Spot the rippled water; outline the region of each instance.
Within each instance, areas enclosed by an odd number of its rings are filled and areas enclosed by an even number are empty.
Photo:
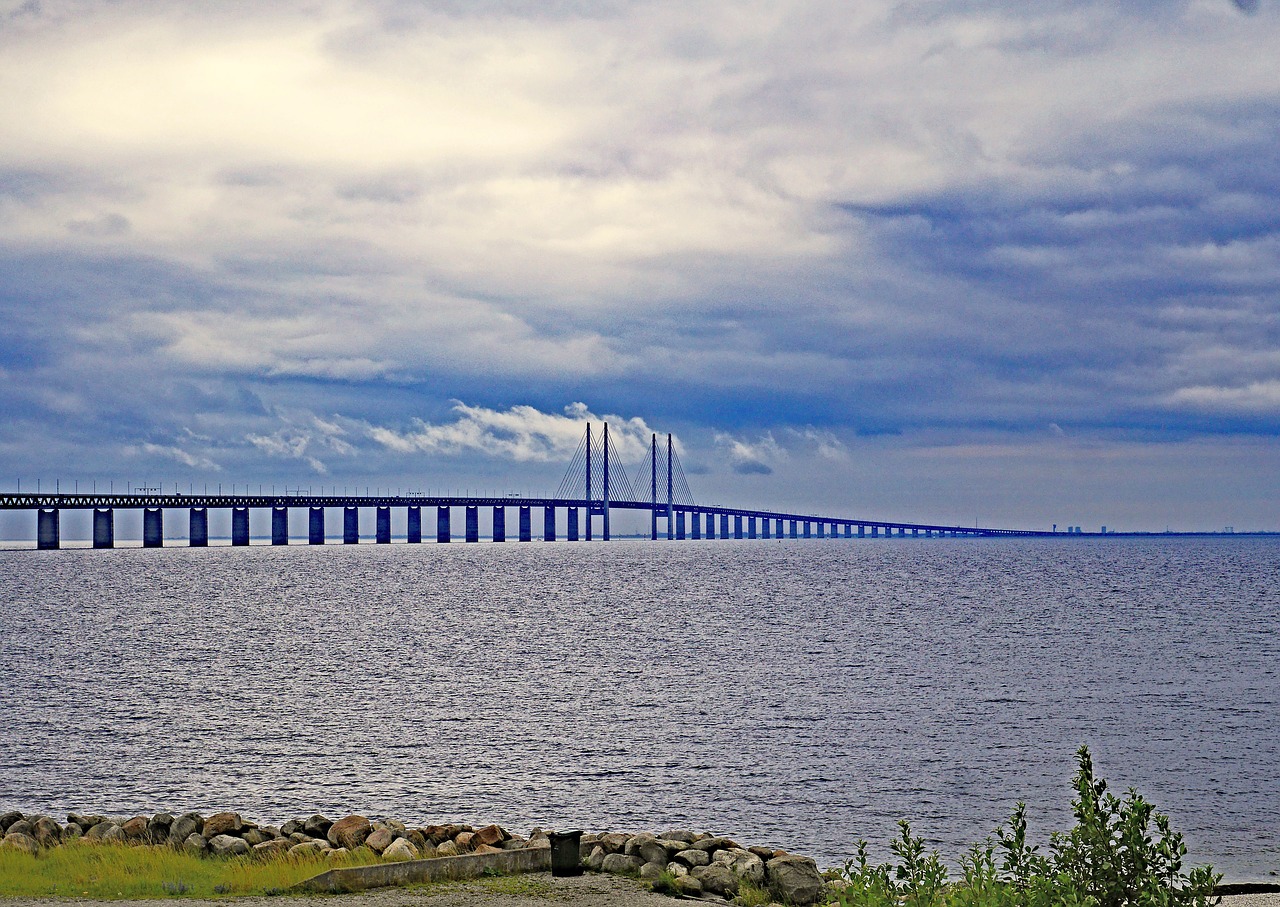
[[[952,860],[996,826],[1018,798],[1028,800],[1035,834],[1066,826],[1075,748],[1086,742],[1113,788],[1136,786],[1186,833],[1193,862],[1212,862],[1233,879],[1263,878],[1280,869],[1280,642],[1280,542],[1273,540],[1061,540],[905,540],[376,546],[0,552],[0,809],[139,811],[233,808],[262,820],[356,811],[417,821],[497,821],[521,831],[536,825],[634,829],[692,825],[841,862],[863,837],[883,845],[905,816]]]

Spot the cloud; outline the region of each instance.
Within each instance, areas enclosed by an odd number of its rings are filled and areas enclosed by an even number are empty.
[[[180,447],[169,445],[159,445],[152,443],[144,443],[137,449],[142,453],[171,459],[186,466],[199,470],[217,472],[221,471],[221,467],[208,457],[191,453]]]
[[[753,440],[737,437],[730,434],[717,432],[714,436],[714,442],[728,458],[731,467],[734,472],[744,475],[771,475],[776,465],[788,457],[788,452],[778,444],[771,432],[765,432]]]
[[[831,431],[818,429],[812,426],[797,429],[793,428],[787,430],[789,435],[812,446],[819,458],[830,461],[846,461],[849,456],[846,444]]]
[[[1259,7],[1259,0],[1232,0],[1236,7],[1247,14],[1253,14],[1257,12]]]
[[[315,472],[322,475],[328,474],[329,468],[318,456],[322,453],[346,457],[355,455],[358,450],[346,439],[347,431],[335,421],[327,420],[308,412],[291,412],[277,411],[276,416],[284,424],[268,434],[247,433],[244,438],[253,446],[270,457],[302,460]]]

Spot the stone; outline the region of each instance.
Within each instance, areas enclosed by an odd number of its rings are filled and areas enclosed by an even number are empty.
[[[6,829],[6,833],[22,834],[33,837],[35,829],[34,822],[24,818],[20,818],[10,824],[9,828]]]
[[[745,850],[727,851],[729,858],[722,861],[738,879],[758,887],[764,886],[766,876],[765,863],[760,857]]]
[[[479,845],[497,846],[506,840],[509,836],[501,827],[495,824],[491,824],[480,829],[475,834],[474,841]]]
[[[157,813],[148,820],[147,827],[147,837],[154,843],[162,843],[166,841],[175,818],[171,813]]]
[[[269,840],[268,836],[260,829],[256,828],[246,828],[241,832],[240,837],[251,847]]]
[[[704,892],[702,884],[692,875],[676,876],[675,885],[678,893],[686,897],[701,898]]]
[[[692,831],[681,829],[672,829],[662,833],[659,838],[665,840],[679,841],[687,846],[693,844],[696,839],[695,835]]]
[[[637,856],[630,856],[619,853],[611,853],[604,856],[601,866],[601,871],[613,874],[633,875],[637,873],[645,861]]]
[[[644,832],[635,835],[628,839],[624,847],[623,852],[629,856],[639,856],[641,847],[648,843],[656,842],[656,836],[650,833]]]
[[[660,842],[656,840],[645,841],[638,847],[635,855],[640,857],[647,863],[656,863],[664,865],[669,860],[669,855],[666,849]]]
[[[39,845],[34,837],[21,831],[16,832],[10,831],[4,835],[3,839],[0,843],[0,847],[27,853],[31,856],[36,856],[39,851]]]
[[[692,848],[680,851],[674,855],[674,859],[679,861],[690,867],[695,867],[708,865],[711,861],[710,855],[705,851]]]
[[[486,844],[481,844],[474,848],[472,852],[476,854],[497,853],[503,852],[502,848]]]
[[[130,841],[120,826],[109,822],[109,826],[101,837],[102,842],[124,844]]]
[[[307,819],[304,824],[302,830],[308,835],[314,838],[321,839],[325,839],[328,831],[333,823],[322,815],[316,814]]]
[[[693,845],[694,848],[704,850],[710,853],[716,850],[729,849],[734,849],[739,848],[737,844],[728,838],[717,836],[710,836],[697,840]]]
[[[327,848],[318,840],[312,840],[295,844],[289,847],[288,853],[292,856],[312,856],[321,854]]]
[[[176,847],[185,845],[187,838],[194,833],[199,834],[202,830],[204,822],[203,818],[199,813],[189,812],[181,815],[171,824],[168,839],[170,844]]]
[[[676,853],[685,849],[689,846],[686,842],[675,839],[668,839],[659,837],[655,842],[664,848],[667,854],[668,859]]]
[[[806,857],[788,855],[773,858],[765,864],[768,889],[773,898],[781,903],[793,905],[807,905],[817,903],[823,894],[824,883],[814,861]]]
[[[673,860],[668,863],[665,870],[674,877],[678,877],[690,874],[690,868],[683,863]]]
[[[606,854],[604,848],[600,844],[596,844],[588,855],[582,858],[582,863],[586,869],[595,872],[601,872]]]
[[[445,840],[437,846],[437,856],[442,857],[459,855],[460,851],[456,843],[451,840]]]
[[[182,849],[188,853],[199,856],[203,856],[208,850],[208,843],[200,833],[196,832],[192,832],[182,842]]]
[[[280,828],[280,835],[283,837],[288,837],[295,833],[303,832],[305,824],[304,820],[295,820],[286,821]]]
[[[122,824],[121,828],[127,838],[132,842],[139,842],[147,838],[148,822],[148,818],[144,816],[136,816],[129,819]]]
[[[81,826],[75,823],[69,823],[63,827],[61,835],[62,842],[74,840],[83,836],[84,832]]]
[[[307,843],[316,840],[302,831],[294,831],[287,839],[294,843]]]
[[[457,834],[453,839],[461,852],[469,852],[473,847],[473,842],[475,837],[475,833],[470,831],[464,831]]]
[[[251,845],[251,851],[254,856],[265,858],[272,858],[287,852],[292,845],[287,839],[281,838],[274,838],[255,845]]]
[[[349,815],[335,822],[328,830],[327,839],[336,847],[343,847],[349,850],[362,845],[373,831],[372,825],[366,817],[359,815]]]
[[[88,840],[101,840],[105,835],[109,829],[118,827],[112,822],[105,820],[95,824],[87,830],[84,837]]]
[[[57,846],[62,840],[62,829],[52,817],[42,816],[35,821],[32,835],[40,846],[47,848]]]
[[[9,811],[0,816],[0,836],[7,832],[10,826],[14,823],[24,818],[24,815],[18,811]]]
[[[207,839],[210,853],[215,856],[226,856],[247,854],[250,848],[246,841],[241,838],[226,834],[219,834]]]
[[[401,837],[394,840],[382,853],[382,859],[389,862],[394,861],[398,862],[418,859],[420,855],[419,850],[405,838]]]
[[[324,857],[327,863],[334,864],[341,862],[348,856],[349,852],[347,848],[343,847],[339,847],[328,850],[324,852]]]
[[[79,825],[86,831],[93,826],[107,820],[107,817],[95,814],[88,814],[68,813],[68,822],[73,822]]]
[[[652,882],[661,877],[665,870],[665,864],[658,862],[646,862],[640,867],[639,876],[642,880]]]
[[[384,826],[373,830],[365,838],[362,843],[376,853],[381,854],[395,840],[395,836],[394,832]]]
[[[220,812],[205,819],[202,834],[208,839],[223,835],[237,835],[243,827],[243,823],[239,814],[232,812]]]
[[[757,856],[762,860],[766,862],[779,854],[774,848],[758,846],[747,847],[747,851]]]
[[[274,839],[282,837],[280,829],[278,826],[265,825],[258,828],[262,832],[266,839]]]
[[[630,836],[623,833],[614,832],[603,835],[599,840],[607,853],[622,853]]]
[[[713,863],[708,865],[695,868],[691,871],[691,876],[698,879],[705,891],[727,898],[735,897],[739,888],[739,880],[724,863]]]

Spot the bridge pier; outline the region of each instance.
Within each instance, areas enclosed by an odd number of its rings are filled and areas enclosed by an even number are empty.
[[[519,507],[519,541],[524,542],[530,542],[532,538],[531,525],[531,507],[523,505]]]
[[[477,543],[479,540],[478,517],[478,507],[470,505],[465,507],[465,543]]]
[[[742,516],[739,514],[734,514],[734,538],[739,540],[744,538],[743,523]]]
[[[309,510],[308,529],[308,544],[313,545],[323,545],[325,541],[325,511],[323,507],[310,506]]]
[[[208,513],[207,508],[200,508],[192,507],[189,511],[189,547],[208,547]]]
[[[506,542],[505,506],[494,506],[492,509],[492,541],[497,542]]]
[[[451,540],[451,515],[449,506],[437,506],[437,524],[436,539],[437,543],[449,543]]]
[[[700,540],[702,536],[701,527],[702,529],[702,520],[700,512],[692,511],[690,514],[690,535],[693,540]]]
[[[579,519],[580,513],[578,507],[569,507],[567,510],[567,522],[566,537],[568,541],[573,542],[579,541]]]
[[[421,506],[417,505],[409,505],[407,508],[407,542],[413,544],[420,544],[422,540]]]
[[[762,538],[767,539],[771,539],[771,521],[767,516],[761,519]]]
[[[391,515],[389,506],[377,506],[376,511],[375,544],[391,544]]]
[[[749,539],[757,539],[757,519],[754,515],[747,518],[747,535]]]
[[[359,524],[358,507],[352,506],[344,506],[343,541],[344,544],[358,544],[359,540],[358,528]]]
[[[58,509],[48,509],[42,508],[37,511],[37,549],[42,550],[57,550],[60,546],[60,517]]]
[[[250,541],[249,511],[247,507],[232,507],[232,545],[237,547],[248,546]]]
[[[544,527],[543,540],[549,542],[556,541],[555,506],[549,505],[544,507]],[[588,510],[588,524],[590,521],[590,514]]]
[[[289,541],[288,532],[288,507],[272,507],[272,546],[288,545]]]
[[[860,523],[857,527],[857,538],[865,538],[865,533],[866,527]]]
[[[674,514],[676,522],[676,540],[684,540],[686,537],[686,522],[685,517],[686,515],[684,511],[679,511]]]
[[[98,549],[109,549],[114,547],[114,511],[110,508],[94,508],[93,517],[93,548]]]
[[[812,537],[812,527],[810,521],[807,520],[803,522],[803,538],[808,539]]]
[[[154,508],[144,507],[143,512],[144,521],[143,532],[143,548],[149,548],[163,547],[163,511],[160,507]]]

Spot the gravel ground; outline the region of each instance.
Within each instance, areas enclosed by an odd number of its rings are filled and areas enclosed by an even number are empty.
[[[240,897],[215,900],[167,899],[97,901],[88,899],[46,898],[40,899],[0,898],[1,907],[51,907],[54,903],[82,907],[313,907],[318,903],[328,907],[673,907],[679,901],[648,891],[648,886],[632,879],[593,873],[574,878],[552,878],[548,872],[461,883],[449,883],[420,888],[387,888],[349,895],[318,895],[303,897]],[[1280,892],[1230,896],[1223,899],[1223,907],[1280,907]]]

